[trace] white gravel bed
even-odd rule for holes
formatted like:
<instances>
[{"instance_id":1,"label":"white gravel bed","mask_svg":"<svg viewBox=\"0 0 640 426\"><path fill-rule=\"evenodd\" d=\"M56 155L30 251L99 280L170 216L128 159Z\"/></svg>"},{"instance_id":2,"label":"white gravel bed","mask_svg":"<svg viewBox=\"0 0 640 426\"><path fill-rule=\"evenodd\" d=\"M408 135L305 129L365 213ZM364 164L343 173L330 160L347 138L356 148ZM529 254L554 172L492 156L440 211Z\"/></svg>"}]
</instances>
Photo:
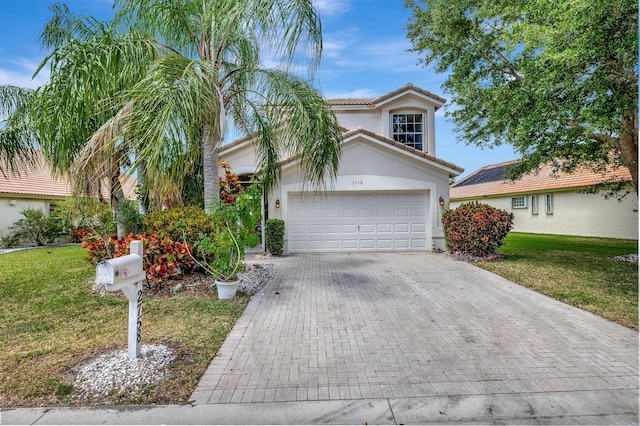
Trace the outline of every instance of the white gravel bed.
<instances>
[{"instance_id":1,"label":"white gravel bed","mask_svg":"<svg viewBox=\"0 0 640 426\"><path fill-rule=\"evenodd\" d=\"M268 283L271 278L273 270L273 264L263 264L258 263L254 264L248 264L245 272L240 274L239 273L240 282L238 290L248 295L254 295Z\"/></svg>"},{"instance_id":2,"label":"white gravel bed","mask_svg":"<svg viewBox=\"0 0 640 426\"><path fill-rule=\"evenodd\" d=\"M146 386L163 381L168 377L168 366L175 358L171 349L163 345L153 344L142 344L140 357L134 360L128 359L126 348L109 352L76 368L75 373L74 387L77 391L77 397L82 399L107 396L113 393L125 392L135 394L139 393Z\"/></svg>"},{"instance_id":3,"label":"white gravel bed","mask_svg":"<svg viewBox=\"0 0 640 426\"><path fill-rule=\"evenodd\" d=\"M638 254L627 254L629 255L615 256L613 259L617 261L624 262L634 263L638 263Z\"/></svg>"}]
</instances>

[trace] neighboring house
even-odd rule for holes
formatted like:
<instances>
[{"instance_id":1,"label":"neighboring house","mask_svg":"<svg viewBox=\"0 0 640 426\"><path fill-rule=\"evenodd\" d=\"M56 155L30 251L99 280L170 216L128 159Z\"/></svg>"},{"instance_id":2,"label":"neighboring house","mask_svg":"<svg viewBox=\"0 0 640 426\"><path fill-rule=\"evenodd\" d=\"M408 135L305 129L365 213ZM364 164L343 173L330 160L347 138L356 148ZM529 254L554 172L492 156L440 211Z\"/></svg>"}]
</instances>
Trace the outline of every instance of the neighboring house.
<instances>
[{"instance_id":1,"label":"neighboring house","mask_svg":"<svg viewBox=\"0 0 640 426\"><path fill-rule=\"evenodd\" d=\"M581 168L570 174L559 172L554 174L550 165L541 168L537 173L532 172L515 181L505 180L506 169L518 161L512 161L486 166L469 175L452 185L450 192L451 202L450 207L454 208L465 202L478 201L514 213L514 231L532 233L603 237L638 240L638 199L634 190L629 186L630 193L620 201L615 197L605 198L603 193L590 194L583 192L585 188L599 183L614 181L631 182L630 172L626 168L610 169L604 174Z\"/></svg>"},{"instance_id":2,"label":"neighboring house","mask_svg":"<svg viewBox=\"0 0 640 426\"><path fill-rule=\"evenodd\" d=\"M445 99L409 84L401 88L376 99L329 99L340 124L344 128L342 154L337 180L327 185L328 191L324 193L311 193L299 170L299 161L293 156L282 161L282 177L280 185L267 196L265 217L285 220L285 252L422 251L445 248L441 218L444 206L449 197L449 179L463 172L462 168L436 157L435 112L445 103ZM255 173L257 161L252 139L247 137L223 146L219 154L220 159L227 161L239 176Z\"/></svg>"},{"instance_id":3,"label":"neighboring house","mask_svg":"<svg viewBox=\"0 0 640 426\"><path fill-rule=\"evenodd\" d=\"M24 164L19 167L20 171L19 175L14 175L9 172L4 177L0 172L0 232L6 233L9 227L24 217L19 213L28 208L38 209L47 214L53 211L59 201L70 199L73 194L72 187L66 179L54 176L50 166L44 159L41 152L37 152L34 164ZM136 183L135 179L129 178L124 181L123 188L126 198L136 200L135 191Z\"/></svg>"}]
</instances>

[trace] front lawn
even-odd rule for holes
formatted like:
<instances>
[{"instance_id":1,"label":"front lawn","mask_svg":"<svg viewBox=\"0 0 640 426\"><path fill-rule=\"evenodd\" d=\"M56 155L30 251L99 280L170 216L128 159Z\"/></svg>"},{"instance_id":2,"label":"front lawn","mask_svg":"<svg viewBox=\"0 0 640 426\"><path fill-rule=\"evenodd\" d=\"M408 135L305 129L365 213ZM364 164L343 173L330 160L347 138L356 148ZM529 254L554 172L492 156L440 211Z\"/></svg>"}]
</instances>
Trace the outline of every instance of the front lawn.
<instances>
[{"instance_id":1,"label":"front lawn","mask_svg":"<svg viewBox=\"0 0 640 426\"><path fill-rule=\"evenodd\" d=\"M476 265L510 280L564 302L576 306L633 329L638 329L638 264L621 262L612 258L616 256L638 253L638 241L582 237L518 233L512 233L507 236L504 246L498 251L505 256L503 260L492 262L481 262Z\"/></svg>"},{"instance_id":2,"label":"front lawn","mask_svg":"<svg viewBox=\"0 0 640 426\"><path fill-rule=\"evenodd\" d=\"M84 261L86 251L76 246L25 250L0 255L0 407L48 406L81 403L73 398L74 391L69 373L70 369L83 361L115 348L127 348L128 301L121 292L101 296L91 292L96 269ZM159 343L172 348L178 359L172 363L172 376L163 384L149 388L140 396L117 395L98 402L107 403L183 403L187 401L209 363L248 303L249 297L237 297L231 301L218 301L214 290L201 293L183 293L170 297L144 298L142 312L142 344Z\"/></svg>"}]
</instances>

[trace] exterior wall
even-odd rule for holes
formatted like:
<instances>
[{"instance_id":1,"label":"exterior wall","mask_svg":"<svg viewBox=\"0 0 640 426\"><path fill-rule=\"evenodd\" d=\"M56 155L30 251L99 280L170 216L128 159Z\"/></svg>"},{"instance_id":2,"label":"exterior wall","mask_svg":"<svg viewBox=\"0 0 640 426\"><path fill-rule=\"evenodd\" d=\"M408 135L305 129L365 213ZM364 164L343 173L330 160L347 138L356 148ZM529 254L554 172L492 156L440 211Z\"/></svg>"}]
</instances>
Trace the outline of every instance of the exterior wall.
<instances>
[{"instance_id":1,"label":"exterior wall","mask_svg":"<svg viewBox=\"0 0 640 426\"><path fill-rule=\"evenodd\" d=\"M0 197L0 232L7 234L9 232L8 228L24 217L19 213L27 208L39 209L45 213L49 212L50 201L45 199L37 199L12 197L7 194L2 194Z\"/></svg>"},{"instance_id":2,"label":"exterior wall","mask_svg":"<svg viewBox=\"0 0 640 426\"><path fill-rule=\"evenodd\" d=\"M620 202L614 199L607 200L600 194L585 194L574 192L547 192L538 194L538 215L532 215L531 208L531 194L527 194L527 209L511 209L511 197L487 198L478 199L477 201L514 213L514 224L513 231L530 233L587 236L638 240L638 200L635 194L630 194ZM553 194L553 214L546 214L544 204L544 194ZM456 201L451 203L451 209L459 206L463 201Z\"/></svg>"},{"instance_id":3,"label":"exterior wall","mask_svg":"<svg viewBox=\"0 0 640 426\"><path fill-rule=\"evenodd\" d=\"M437 249L445 250L445 246L441 218L444 209L439 205L439 198L448 199L449 189L448 172L426 166L418 160L404 155L400 157L392 154L393 149L375 145L371 142L361 140L348 142L344 148L337 179L328 189L338 192L416 191L428 193L428 210L431 223L427 225L429 229L433 245ZM295 166L283 172L281 184L268 196L269 204L269 217L285 219L285 240L289 239L286 225L288 211L288 193L299 193L310 189ZM274 207L277 199L280 203L280 208ZM317 198L322 194L316 194Z\"/></svg>"},{"instance_id":4,"label":"exterior wall","mask_svg":"<svg viewBox=\"0 0 640 426\"><path fill-rule=\"evenodd\" d=\"M382 130L382 122L379 110L345 111L344 110L340 111L336 111L336 117L341 126L349 130L354 130L361 126L366 129L378 134L383 135ZM388 134L384 136L388 136Z\"/></svg>"}]
</instances>

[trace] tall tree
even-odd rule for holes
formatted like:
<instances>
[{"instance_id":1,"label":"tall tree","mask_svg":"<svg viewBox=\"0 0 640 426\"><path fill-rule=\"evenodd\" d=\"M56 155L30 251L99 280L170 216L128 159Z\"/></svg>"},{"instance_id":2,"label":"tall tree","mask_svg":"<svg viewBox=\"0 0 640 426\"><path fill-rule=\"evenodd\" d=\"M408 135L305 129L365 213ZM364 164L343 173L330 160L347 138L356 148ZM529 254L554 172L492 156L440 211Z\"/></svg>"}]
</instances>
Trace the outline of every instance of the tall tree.
<instances>
[{"instance_id":1,"label":"tall tree","mask_svg":"<svg viewBox=\"0 0 640 426\"><path fill-rule=\"evenodd\" d=\"M186 174L171 158L184 158L184 165L192 164L195 158L203 158L205 205L219 196L217 151L224 138L228 120L238 129L255 137L261 177L268 190L277 182L280 175L280 154L300 155L303 170L312 183L322 185L326 178L335 178L339 161L341 133L335 116L318 91L307 81L293 74L294 66L307 64L311 72L318 66L321 53L321 23L311 0L116 0L117 18L137 29L155 35L159 45L166 47L166 53L156 60L140 82L124 94L124 100L131 103L131 111L124 119L126 133L139 143L134 147L151 170L173 171L177 180ZM279 68L266 68L261 65L261 48L268 48L280 62Z\"/></svg>"},{"instance_id":2,"label":"tall tree","mask_svg":"<svg viewBox=\"0 0 640 426\"><path fill-rule=\"evenodd\" d=\"M51 53L45 58L37 72L48 64L50 68L50 81L34 93L30 117L32 127L46 156L52 163L54 172L69 175L82 193L93 195L102 193L102 185L106 184L111 204L117 215L124 195L121 185L121 172L126 169L129 162L128 150L123 147L129 140L121 137L116 145L94 137L95 133L102 129L102 135L107 128L113 138L120 130L112 121L121 107L116 101L122 91L134 85L144 73L156 54L156 44L134 32L121 32L115 25L98 21L91 17L79 18L64 5L56 4L50 7L54 14L42 32L41 41L44 48L51 49ZM119 234L125 232L120 225ZM109 150L101 149L107 145Z\"/></svg>"},{"instance_id":3,"label":"tall tree","mask_svg":"<svg viewBox=\"0 0 640 426\"><path fill-rule=\"evenodd\" d=\"M0 174L5 176L9 173L17 175L20 171L20 164L33 162L33 136L29 126L29 112L33 94L33 90L10 85L1 85L0 90Z\"/></svg>"},{"instance_id":4,"label":"tall tree","mask_svg":"<svg viewBox=\"0 0 640 426\"><path fill-rule=\"evenodd\" d=\"M405 5L413 12L406 28L414 50L423 55L423 66L433 66L437 72L449 72L444 88L452 97L452 109L447 113L457 126L462 141L480 146L489 146L510 143L522 154L522 162L511 171L514 178L552 160L559 170L570 171L583 164L599 170L608 165L628 167L638 194L638 5L636 0L535 0L405 0Z\"/></svg>"}]
</instances>

